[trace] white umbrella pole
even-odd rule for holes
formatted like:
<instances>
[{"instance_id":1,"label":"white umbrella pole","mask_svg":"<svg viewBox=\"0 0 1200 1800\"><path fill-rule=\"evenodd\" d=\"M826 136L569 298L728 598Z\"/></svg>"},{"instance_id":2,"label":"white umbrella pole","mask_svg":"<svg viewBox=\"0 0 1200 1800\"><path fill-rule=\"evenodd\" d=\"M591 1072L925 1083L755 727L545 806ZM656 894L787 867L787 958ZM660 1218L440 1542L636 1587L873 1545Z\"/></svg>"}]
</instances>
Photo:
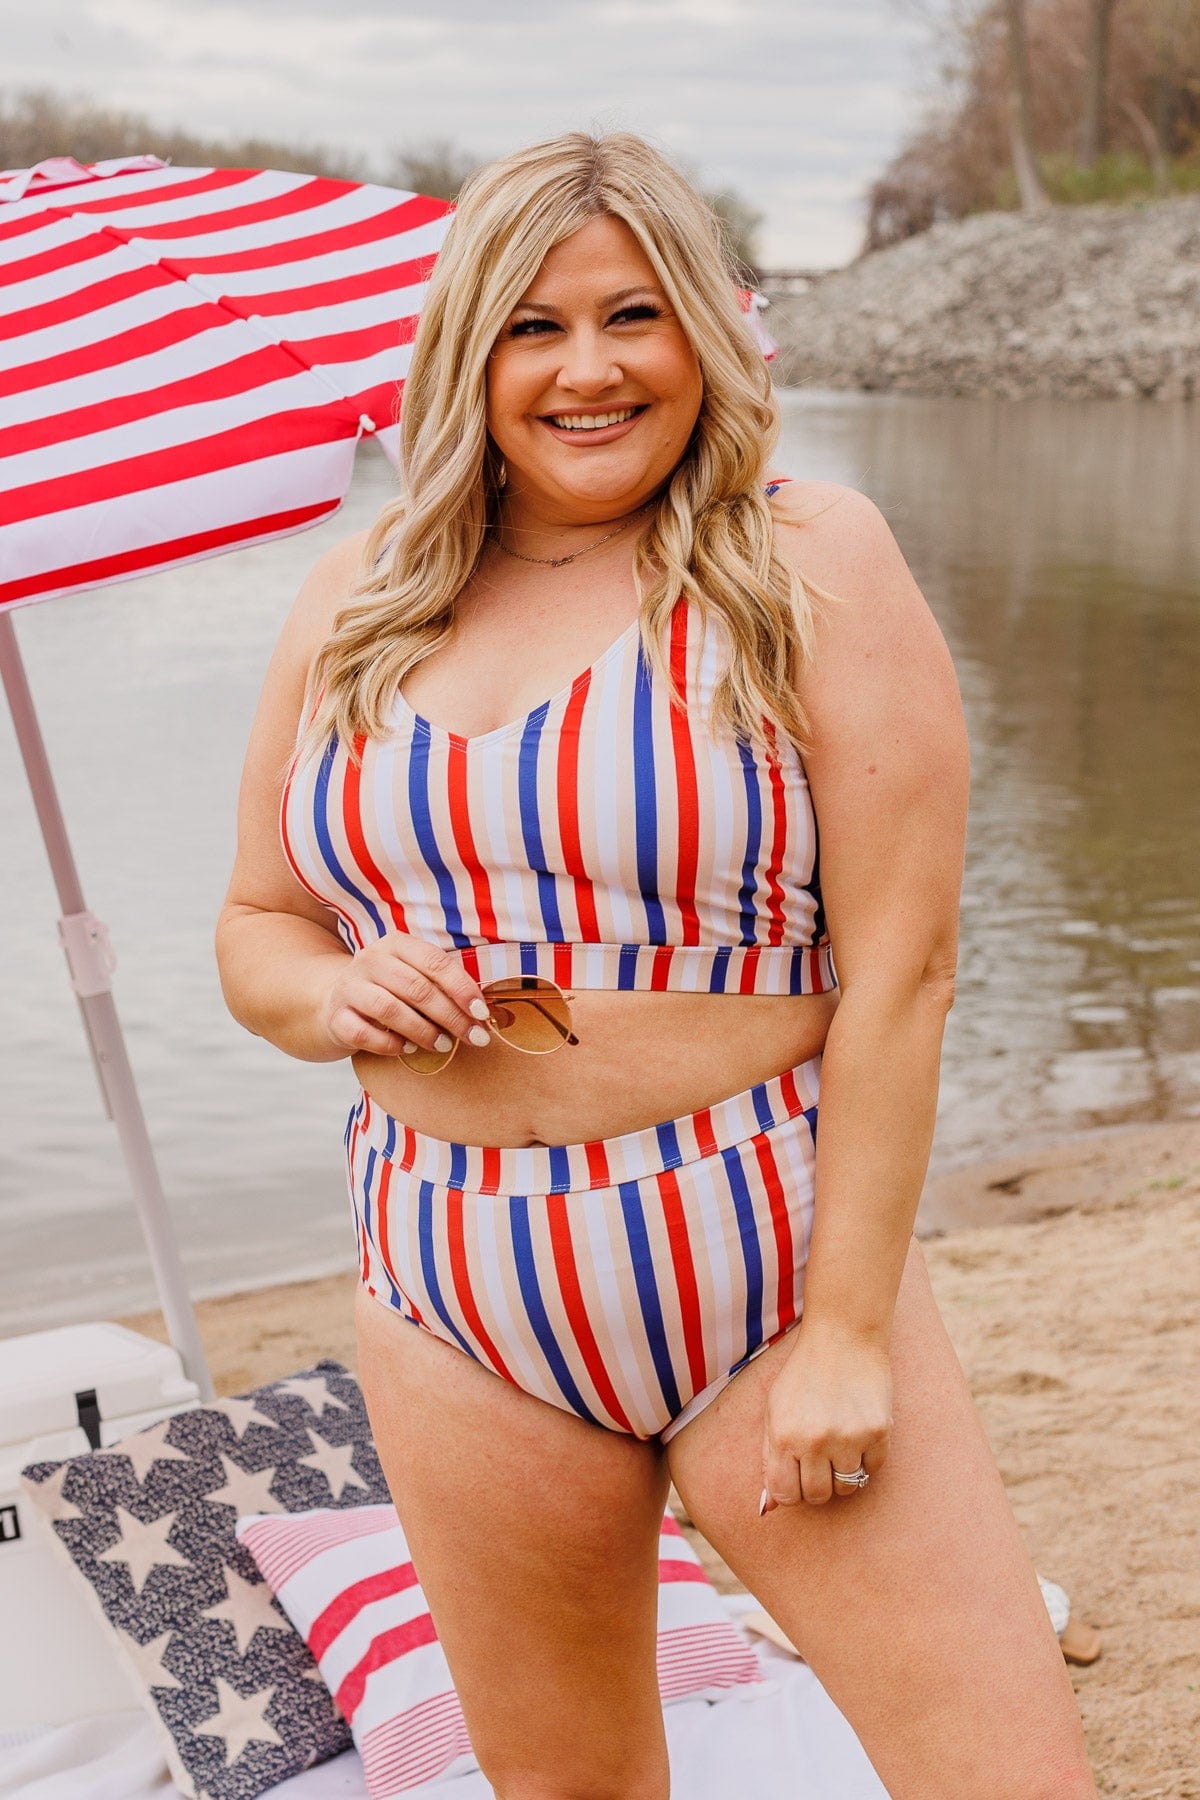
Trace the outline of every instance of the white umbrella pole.
<instances>
[{"instance_id":1,"label":"white umbrella pole","mask_svg":"<svg viewBox=\"0 0 1200 1800\"><path fill-rule=\"evenodd\" d=\"M59 930L108 1114L116 1125L170 1340L179 1353L187 1376L198 1385L203 1400L213 1399L212 1382L108 978L115 964L105 925L87 910L20 652L11 613L0 613L0 669L62 909Z\"/></svg>"}]
</instances>

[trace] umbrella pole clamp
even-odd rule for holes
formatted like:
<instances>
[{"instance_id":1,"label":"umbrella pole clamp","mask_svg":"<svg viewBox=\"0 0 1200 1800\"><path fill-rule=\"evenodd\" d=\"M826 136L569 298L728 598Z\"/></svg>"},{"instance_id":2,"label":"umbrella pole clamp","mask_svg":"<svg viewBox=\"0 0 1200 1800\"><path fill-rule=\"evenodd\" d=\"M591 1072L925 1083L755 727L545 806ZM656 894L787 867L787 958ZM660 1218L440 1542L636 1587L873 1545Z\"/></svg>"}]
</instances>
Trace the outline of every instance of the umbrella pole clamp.
<instances>
[{"instance_id":1,"label":"umbrella pole clamp","mask_svg":"<svg viewBox=\"0 0 1200 1800\"><path fill-rule=\"evenodd\" d=\"M59 936L66 956L72 986L77 995L83 998L110 991L111 985L110 977L116 968L117 962L107 925L89 910L60 917L58 924Z\"/></svg>"},{"instance_id":2,"label":"umbrella pole clamp","mask_svg":"<svg viewBox=\"0 0 1200 1800\"><path fill-rule=\"evenodd\" d=\"M110 1094L103 1047L94 1028L91 1010L85 1002L112 993L110 977L117 965L117 959L106 924L88 909L60 917L58 924L59 936L67 961L71 984L77 996L88 1046L106 1114L110 1121L116 1122L116 1115Z\"/></svg>"}]
</instances>

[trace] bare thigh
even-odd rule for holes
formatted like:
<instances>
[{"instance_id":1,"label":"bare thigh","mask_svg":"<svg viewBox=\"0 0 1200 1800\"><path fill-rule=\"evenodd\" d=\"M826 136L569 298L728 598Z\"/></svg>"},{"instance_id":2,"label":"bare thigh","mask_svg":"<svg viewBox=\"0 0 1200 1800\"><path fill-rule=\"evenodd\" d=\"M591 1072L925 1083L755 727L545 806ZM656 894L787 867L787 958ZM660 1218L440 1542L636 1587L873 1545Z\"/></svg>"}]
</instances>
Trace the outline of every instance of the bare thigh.
<instances>
[{"instance_id":1,"label":"bare thigh","mask_svg":"<svg viewBox=\"0 0 1200 1800\"><path fill-rule=\"evenodd\" d=\"M1095 1800L1075 1698L1039 1589L960 1365L936 1308L921 1251L913 1240L898 1297L892 1343L894 1429L887 1461L866 1490L822 1505L789 1504L758 1518L765 1395L791 1347L787 1337L757 1358L667 1446L671 1475L696 1525L797 1646L853 1727L893 1800Z\"/></svg>"},{"instance_id":2,"label":"bare thigh","mask_svg":"<svg viewBox=\"0 0 1200 1800\"><path fill-rule=\"evenodd\" d=\"M359 1288L356 1313L362 1386L383 1467L456 1687L476 1755L499 1800L578 1793L605 1800L665 1800L670 1782L656 1671L658 1541L669 1483L661 1447L602 1429L522 1391L424 1329L395 1316Z\"/></svg>"}]
</instances>

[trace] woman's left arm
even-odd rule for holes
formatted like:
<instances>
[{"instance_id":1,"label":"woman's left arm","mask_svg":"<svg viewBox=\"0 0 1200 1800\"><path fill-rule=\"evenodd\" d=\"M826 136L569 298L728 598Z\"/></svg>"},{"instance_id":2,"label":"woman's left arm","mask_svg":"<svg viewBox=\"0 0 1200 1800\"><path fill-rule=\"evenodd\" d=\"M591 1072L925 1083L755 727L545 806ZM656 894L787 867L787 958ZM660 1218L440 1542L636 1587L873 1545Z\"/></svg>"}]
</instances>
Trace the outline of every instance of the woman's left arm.
<instances>
[{"instance_id":1,"label":"woman's left arm","mask_svg":"<svg viewBox=\"0 0 1200 1800\"><path fill-rule=\"evenodd\" d=\"M814 746L804 758L819 827L821 888L841 991L822 1057L814 1221L805 1278L803 1315L792 1349L768 1396L763 1450L768 1502L827 1501L833 1492L831 1469L876 1471L886 1458L891 1422L889 1334L933 1135L943 1028L952 1001L969 781L967 740L958 688L948 649L886 523L872 502L852 489L829 487L815 494L822 511L808 520L793 488L776 505L779 550L808 578L840 599L819 606L815 656L798 677Z\"/></svg>"}]
</instances>

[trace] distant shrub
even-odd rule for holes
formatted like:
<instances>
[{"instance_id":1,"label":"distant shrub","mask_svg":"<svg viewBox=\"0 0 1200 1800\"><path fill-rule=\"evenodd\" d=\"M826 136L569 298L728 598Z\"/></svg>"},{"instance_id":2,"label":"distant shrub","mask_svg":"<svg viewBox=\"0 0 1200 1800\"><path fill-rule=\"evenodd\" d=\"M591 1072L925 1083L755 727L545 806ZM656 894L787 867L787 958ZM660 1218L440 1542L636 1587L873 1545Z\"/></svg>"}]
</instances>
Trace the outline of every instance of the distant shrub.
<instances>
[{"instance_id":1,"label":"distant shrub","mask_svg":"<svg viewBox=\"0 0 1200 1800\"><path fill-rule=\"evenodd\" d=\"M31 89L8 95L0 92L0 168L27 168L50 156L69 155L86 164L128 154L151 153L180 167L279 168L349 180L367 179L362 157L319 145L294 145L264 137L218 138L154 124L142 114L100 106L83 97L68 98L47 89Z\"/></svg>"},{"instance_id":2,"label":"distant shrub","mask_svg":"<svg viewBox=\"0 0 1200 1800\"><path fill-rule=\"evenodd\" d=\"M370 181L453 201L466 180L485 159L444 138L382 149L377 165L360 154L317 144L300 144L262 137L218 137L157 125L143 114L101 106L84 96L67 97L48 89L28 89L8 94L0 89L0 169L31 167L47 157L69 155L86 164L128 154L152 154L181 167L270 168L351 181ZM733 188L704 191L698 169L691 167L687 171L719 217L728 249L751 283L756 277L756 234L764 216Z\"/></svg>"}]
</instances>

